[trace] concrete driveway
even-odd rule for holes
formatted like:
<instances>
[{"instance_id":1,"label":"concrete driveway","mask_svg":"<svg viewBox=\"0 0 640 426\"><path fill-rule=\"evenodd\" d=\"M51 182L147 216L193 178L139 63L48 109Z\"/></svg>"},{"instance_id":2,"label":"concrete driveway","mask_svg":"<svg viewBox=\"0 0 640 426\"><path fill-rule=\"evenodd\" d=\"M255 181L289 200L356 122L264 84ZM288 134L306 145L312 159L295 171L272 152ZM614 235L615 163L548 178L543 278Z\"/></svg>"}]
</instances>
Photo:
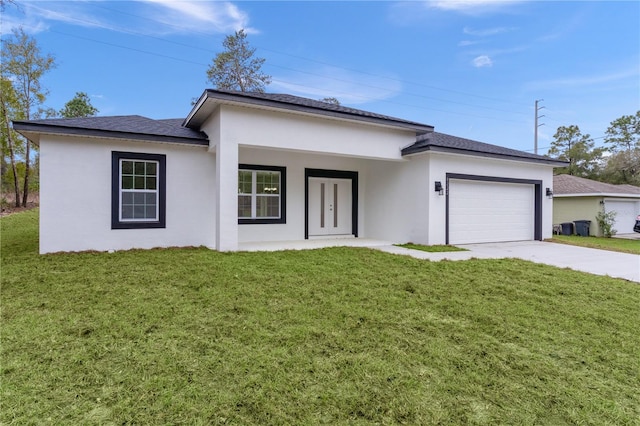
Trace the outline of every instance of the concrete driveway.
<instances>
[{"instance_id":1,"label":"concrete driveway","mask_svg":"<svg viewBox=\"0 0 640 426\"><path fill-rule=\"evenodd\" d=\"M472 244L458 246L470 251L462 252L430 253L393 246L373 247L387 252L408 255L419 258L433 260L463 260L473 258L516 258L594 274L626 279L640 283L640 256L632 254L615 252L540 241L526 241L520 242Z\"/></svg>"}]
</instances>

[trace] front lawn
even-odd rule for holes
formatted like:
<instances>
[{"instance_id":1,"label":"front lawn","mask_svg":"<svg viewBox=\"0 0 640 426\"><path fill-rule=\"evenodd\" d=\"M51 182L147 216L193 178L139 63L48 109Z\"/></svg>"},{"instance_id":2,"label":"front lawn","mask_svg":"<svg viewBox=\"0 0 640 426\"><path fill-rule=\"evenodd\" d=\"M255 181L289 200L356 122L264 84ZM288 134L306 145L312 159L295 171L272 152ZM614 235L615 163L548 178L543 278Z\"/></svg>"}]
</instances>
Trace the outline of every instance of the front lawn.
<instances>
[{"instance_id":1,"label":"front lawn","mask_svg":"<svg viewBox=\"0 0 640 426\"><path fill-rule=\"evenodd\" d=\"M640 240L636 240L617 238L587 237L563 235L554 235L551 241L554 242L580 246L584 247L608 250L636 254L640 254Z\"/></svg>"},{"instance_id":2,"label":"front lawn","mask_svg":"<svg viewBox=\"0 0 640 426\"><path fill-rule=\"evenodd\" d=\"M260 253L218 253L203 248L73 254L37 255L37 210L1 218L1 395L0 424L252 424L545 424L633 425L640 419L640 333L640 286L630 282L514 260L482 260L430 262L362 248L332 248L319 250Z\"/></svg>"}]
</instances>

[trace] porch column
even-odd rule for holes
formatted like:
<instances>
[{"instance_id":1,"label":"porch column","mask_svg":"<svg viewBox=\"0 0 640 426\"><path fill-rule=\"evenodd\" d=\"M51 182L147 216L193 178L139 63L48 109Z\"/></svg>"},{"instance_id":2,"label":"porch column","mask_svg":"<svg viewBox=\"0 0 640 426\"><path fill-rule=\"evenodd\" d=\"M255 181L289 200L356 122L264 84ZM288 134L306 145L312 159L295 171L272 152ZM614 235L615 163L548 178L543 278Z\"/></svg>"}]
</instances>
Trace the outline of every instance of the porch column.
<instances>
[{"instance_id":1,"label":"porch column","mask_svg":"<svg viewBox=\"0 0 640 426\"><path fill-rule=\"evenodd\" d=\"M216 182L217 186L216 205L217 214L216 227L216 249L219 251L237 251L238 247L238 214L237 210L238 190L238 144L234 142L219 140L216 146Z\"/></svg>"}]
</instances>

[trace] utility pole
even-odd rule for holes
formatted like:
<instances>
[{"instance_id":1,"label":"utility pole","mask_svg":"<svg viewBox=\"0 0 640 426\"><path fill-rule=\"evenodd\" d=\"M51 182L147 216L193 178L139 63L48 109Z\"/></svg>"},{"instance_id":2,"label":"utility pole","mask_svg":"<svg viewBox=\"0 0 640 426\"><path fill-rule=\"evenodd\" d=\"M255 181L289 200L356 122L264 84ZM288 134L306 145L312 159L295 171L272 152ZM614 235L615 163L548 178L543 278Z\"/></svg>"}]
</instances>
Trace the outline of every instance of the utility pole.
<instances>
[{"instance_id":1,"label":"utility pole","mask_svg":"<svg viewBox=\"0 0 640 426\"><path fill-rule=\"evenodd\" d=\"M538 122L539 118L545 117L542 114L541 116L538 114L541 109L545 108L544 106L538 107L538 103L542 101L544 101L544 99L540 99L535 101L535 114L534 135L534 152L537 156L538 152L538 128L543 125L544 125L544 123L539 125Z\"/></svg>"}]
</instances>

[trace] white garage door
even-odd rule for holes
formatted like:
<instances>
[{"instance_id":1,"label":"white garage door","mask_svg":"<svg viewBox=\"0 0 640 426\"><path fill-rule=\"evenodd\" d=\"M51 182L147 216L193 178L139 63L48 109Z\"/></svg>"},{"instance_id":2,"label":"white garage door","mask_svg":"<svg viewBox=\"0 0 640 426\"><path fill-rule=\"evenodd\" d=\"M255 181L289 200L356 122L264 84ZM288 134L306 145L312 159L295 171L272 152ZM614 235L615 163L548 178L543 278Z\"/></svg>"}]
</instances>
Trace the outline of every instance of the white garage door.
<instances>
[{"instance_id":1,"label":"white garage door","mask_svg":"<svg viewBox=\"0 0 640 426\"><path fill-rule=\"evenodd\" d=\"M456 244L534 240L535 211L534 190L534 185L450 179L449 184L449 244Z\"/></svg>"},{"instance_id":2,"label":"white garage door","mask_svg":"<svg viewBox=\"0 0 640 426\"><path fill-rule=\"evenodd\" d=\"M616 213L613 229L617 230L617 234L630 234L634 232L633 229L636 217L640 214L640 203L635 201L611 200L605 200L605 212L615 211Z\"/></svg>"}]
</instances>

